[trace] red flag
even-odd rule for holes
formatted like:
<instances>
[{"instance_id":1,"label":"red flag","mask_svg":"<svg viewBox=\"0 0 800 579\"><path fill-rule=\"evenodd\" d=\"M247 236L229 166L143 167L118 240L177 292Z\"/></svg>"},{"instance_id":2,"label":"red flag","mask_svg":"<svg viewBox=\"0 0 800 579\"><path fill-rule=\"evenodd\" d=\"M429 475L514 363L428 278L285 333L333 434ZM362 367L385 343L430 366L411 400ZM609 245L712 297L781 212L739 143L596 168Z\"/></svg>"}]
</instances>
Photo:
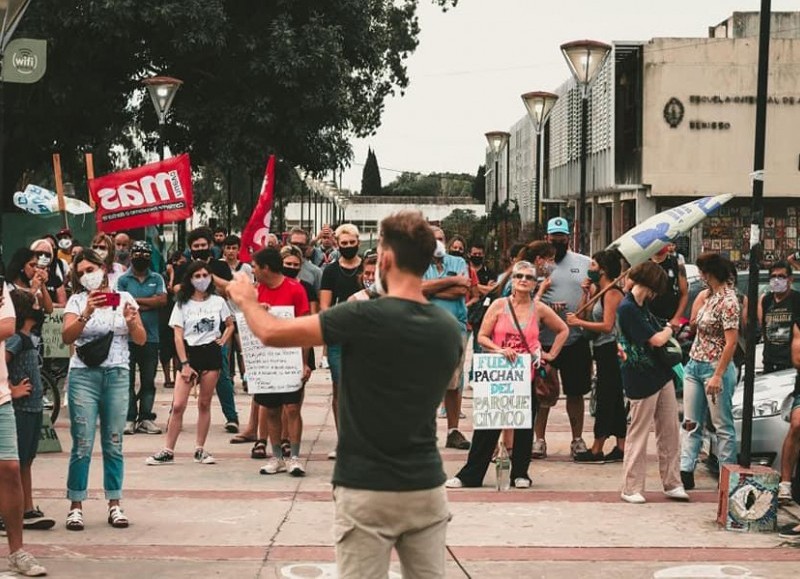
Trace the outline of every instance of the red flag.
<instances>
[{"instance_id":1,"label":"red flag","mask_svg":"<svg viewBox=\"0 0 800 579\"><path fill-rule=\"evenodd\" d=\"M119 231L178 221L191 217L193 200L190 163L188 154L182 155L133 169L118 172L89 180L89 189L96 208L97 230L105 232Z\"/></svg>"},{"instance_id":2,"label":"red flag","mask_svg":"<svg viewBox=\"0 0 800 579\"><path fill-rule=\"evenodd\" d=\"M267 245L274 197L274 173L275 159L274 155L270 155L267 165L259 199L255 209L243 232L239 260L246 262L251 262L251 255Z\"/></svg>"}]
</instances>

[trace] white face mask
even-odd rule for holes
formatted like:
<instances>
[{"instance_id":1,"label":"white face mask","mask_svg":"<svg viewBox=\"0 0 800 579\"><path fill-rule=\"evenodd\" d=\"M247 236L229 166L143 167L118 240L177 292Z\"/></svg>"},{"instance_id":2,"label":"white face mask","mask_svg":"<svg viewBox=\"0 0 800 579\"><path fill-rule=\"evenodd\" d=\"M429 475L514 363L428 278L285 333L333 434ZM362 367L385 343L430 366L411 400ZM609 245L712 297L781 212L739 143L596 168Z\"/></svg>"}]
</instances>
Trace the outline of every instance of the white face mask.
<instances>
[{"instance_id":1,"label":"white face mask","mask_svg":"<svg viewBox=\"0 0 800 579\"><path fill-rule=\"evenodd\" d=\"M781 294L787 291L788 287L788 279L772 278L769 282L771 290L775 293Z\"/></svg>"},{"instance_id":2,"label":"white face mask","mask_svg":"<svg viewBox=\"0 0 800 579\"><path fill-rule=\"evenodd\" d=\"M192 278L191 282L193 286L197 291L204 292L207 290L212 280L209 276L204 278Z\"/></svg>"},{"instance_id":3,"label":"white face mask","mask_svg":"<svg viewBox=\"0 0 800 579\"><path fill-rule=\"evenodd\" d=\"M72 240L68 238L63 238L58 241L58 247L63 250L69 250L72 245Z\"/></svg>"},{"instance_id":4,"label":"white face mask","mask_svg":"<svg viewBox=\"0 0 800 579\"><path fill-rule=\"evenodd\" d=\"M95 251L100 258L105 261L108 255L108 250L104 249L96 249Z\"/></svg>"},{"instance_id":5,"label":"white face mask","mask_svg":"<svg viewBox=\"0 0 800 579\"><path fill-rule=\"evenodd\" d=\"M94 271L87 273L80 277L80 283L87 291L94 291L100 288L104 279L105 273L101 268Z\"/></svg>"},{"instance_id":6,"label":"white face mask","mask_svg":"<svg viewBox=\"0 0 800 579\"><path fill-rule=\"evenodd\" d=\"M436 247L434 251L434 257L438 259L442 259L446 254L446 248L443 242L437 239L436 243Z\"/></svg>"}]
</instances>

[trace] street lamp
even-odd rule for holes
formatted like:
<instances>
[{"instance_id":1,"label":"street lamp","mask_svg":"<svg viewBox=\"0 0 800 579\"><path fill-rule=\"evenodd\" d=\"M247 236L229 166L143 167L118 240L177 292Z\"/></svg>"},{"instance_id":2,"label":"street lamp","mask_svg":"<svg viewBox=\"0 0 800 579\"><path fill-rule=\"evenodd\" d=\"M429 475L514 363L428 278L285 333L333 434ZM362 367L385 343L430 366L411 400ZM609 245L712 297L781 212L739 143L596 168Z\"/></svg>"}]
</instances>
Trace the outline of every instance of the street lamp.
<instances>
[{"instance_id":1,"label":"street lamp","mask_svg":"<svg viewBox=\"0 0 800 579\"><path fill-rule=\"evenodd\" d=\"M579 204L576 213L578 251L582 253L588 252L586 202L588 115L588 98L592 82L603 65L611 49L610 45L598 41L588 40L579 40L562 44L560 48L566 60L574 79L580 88L582 101L581 122L580 189Z\"/></svg>"},{"instance_id":2,"label":"street lamp","mask_svg":"<svg viewBox=\"0 0 800 579\"><path fill-rule=\"evenodd\" d=\"M164 76L156 76L142 80L151 97L159 122L159 157L162 162L165 157L164 131L166 120L166 116L171 106L175 96L183 81L176 78ZM178 224L178 247L180 251L184 248L186 239L186 225L185 220L181 220ZM159 233L163 232L163 226L159 226Z\"/></svg>"},{"instance_id":3,"label":"street lamp","mask_svg":"<svg viewBox=\"0 0 800 579\"><path fill-rule=\"evenodd\" d=\"M507 230L507 223L509 192L509 184L508 180L510 153L508 146L510 134L504 131L491 131L484 134L493 153L495 162L494 173L495 190L494 199L494 204L500 212L499 191L499 184L500 180L499 171L499 158L500 152L505 146L507 149L507 165L506 202L506 206L503 212L503 244L502 251L504 255L507 248L506 240ZM495 236L498 234L495 228Z\"/></svg>"},{"instance_id":4,"label":"street lamp","mask_svg":"<svg viewBox=\"0 0 800 579\"><path fill-rule=\"evenodd\" d=\"M544 175L543 162L544 157L543 150L543 132L545 124L558 98L556 94L540 91L534 91L521 95L522 100L533 123L536 136L536 173L533 204L534 222L537 232L542 221L541 184Z\"/></svg>"}]
</instances>

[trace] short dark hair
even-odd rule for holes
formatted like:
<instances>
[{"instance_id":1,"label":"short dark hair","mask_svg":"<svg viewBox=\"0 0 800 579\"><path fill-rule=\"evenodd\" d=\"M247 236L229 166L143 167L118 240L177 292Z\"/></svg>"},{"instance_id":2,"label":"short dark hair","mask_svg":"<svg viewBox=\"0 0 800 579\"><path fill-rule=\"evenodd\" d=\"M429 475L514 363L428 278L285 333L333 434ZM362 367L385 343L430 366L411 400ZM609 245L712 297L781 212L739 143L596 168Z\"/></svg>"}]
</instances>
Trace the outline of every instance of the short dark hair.
<instances>
[{"instance_id":1,"label":"short dark hair","mask_svg":"<svg viewBox=\"0 0 800 579\"><path fill-rule=\"evenodd\" d=\"M213 234L221 233L225 234L227 237L228 232L226 227L222 226L216 226L213 230Z\"/></svg>"},{"instance_id":2,"label":"short dark hair","mask_svg":"<svg viewBox=\"0 0 800 579\"><path fill-rule=\"evenodd\" d=\"M778 269L784 269L790 277L793 273L792 267L788 261L784 260L775 261L769 269L770 273Z\"/></svg>"},{"instance_id":3,"label":"short dark hair","mask_svg":"<svg viewBox=\"0 0 800 579\"><path fill-rule=\"evenodd\" d=\"M509 252L509 256L512 260L515 259L520 258L520 252L525 248L527 244L523 242L516 242L510 246Z\"/></svg>"},{"instance_id":4,"label":"short dark hair","mask_svg":"<svg viewBox=\"0 0 800 579\"><path fill-rule=\"evenodd\" d=\"M21 290L15 289L10 292L10 296L14 307L16 318L15 328L17 332L22 328L26 319L36 318L34 309L35 299L32 293Z\"/></svg>"},{"instance_id":5,"label":"short dark hair","mask_svg":"<svg viewBox=\"0 0 800 579\"><path fill-rule=\"evenodd\" d=\"M293 227L289 232L289 238L290 240L291 236L300 234L304 235L306 239L306 244L310 240L310 236L308 232L300 227Z\"/></svg>"},{"instance_id":6,"label":"short dark hair","mask_svg":"<svg viewBox=\"0 0 800 579\"><path fill-rule=\"evenodd\" d=\"M517 253L516 257L520 260L528 261L533 264L538 256L547 259L555 257L555 249L553 245L548 242L539 240L540 241L534 241L526 245Z\"/></svg>"},{"instance_id":7,"label":"short dark hair","mask_svg":"<svg viewBox=\"0 0 800 579\"><path fill-rule=\"evenodd\" d=\"M184 304L189 301L195 290L191 280L192 276L199 270L206 270L210 276L212 275L206 262L196 260L191 262L186 269L180 284L180 289L177 295L177 303ZM215 285L212 278L206 293L210 295L214 294L216 290Z\"/></svg>"},{"instance_id":8,"label":"short dark hair","mask_svg":"<svg viewBox=\"0 0 800 579\"><path fill-rule=\"evenodd\" d=\"M381 220L381 237L380 242L383 247L391 249L394 255L396 264L399 269L416 275L422 276L430 265L436 245L436 242L432 228L423 216L421 212L408 210L393 214Z\"/></svg>"},{"instance_id":9,"label":"short dark hair","mask_svg":"<svg viewBox=\"0 0 800 579\"><path fill-rule=\"evenodd\" d=\"M239 236L235 235L228 235L223 241L222 246L241 246L241 240Z\"/></svg>"},{"instance_id":10,"label":"short dark hair","mask_svg":"<svg viewBox=\"0 0 800 579\"><path fill-rule=\"evenodd\" d=\"M187 239L187 245L190 247L196 241L200 239L205 239L210 246L213 242L213 235L210 228L206 227L200 227L193 230L188 234Z\"/></svg>"},{"instance_id":11,"label":"short dark hair","mask_svg":"<svg viewBox=\"0 0 800 579\"><path fill-rule=\"evenodd\" d=\"M481 241L479 241L475 240L477 241L473 241L469 244L469 248L470 250L474 249L478 249L481 250L485 252L485 244Z\"/></svg>"},{"instance_id":12,"label":"short dark hair","mask_svg":"<svg viewBox=\"0 0 800 579\"><path fill-rule=\"evenodd\" d=\"M611 280L618 278L621 272L621 256L617 250L602 250L595 253L592 257L598 264L605 273L607 277Z\"/></svg>"},{"instance_id":13,"label":"short dark hair","mask_svg":"<svg viewBox=\"0 0 800 579\"><path fill-rule=\"evenodd\" d=\"M278 248L271 247L265 247L254 254L252 259L255 264L262 268L266 268L274 273L278 273L282 271L283 263L283 259Z\"/></svg>"},{"instance_id":14,"label":"short dark hair","mask_svg":"<svg viewBox=\"0 0 800 579\"><path fill-rule=\"evenodd\" d=\"M726 283L731 277L731 272L734 268L732 262L718 253L714 252L704 252L696 259L696 265L701 272L712 276L721 283Z\"/></svg>"},{"instance_id":15,"label":"short dark hair","mask_svg":"<svg viewBox=\"0 0 800 579\"><path fill-rule=\"evenodd\" d=\"M654 262L648 260L631 268L627 276L635 283L646 287L657 294L662 294L666 290L668 282L667 275L662 267Z\"/></svg>"}]
</instances>

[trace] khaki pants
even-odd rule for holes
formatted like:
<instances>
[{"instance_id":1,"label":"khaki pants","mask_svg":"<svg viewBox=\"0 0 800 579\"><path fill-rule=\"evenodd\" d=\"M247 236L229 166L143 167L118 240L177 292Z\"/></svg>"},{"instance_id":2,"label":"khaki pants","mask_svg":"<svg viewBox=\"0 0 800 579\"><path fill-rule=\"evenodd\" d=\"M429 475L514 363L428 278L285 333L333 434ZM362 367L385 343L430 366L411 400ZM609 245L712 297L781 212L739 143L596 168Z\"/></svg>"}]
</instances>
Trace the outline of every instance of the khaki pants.
<instances>
[{"instance_id":1,"label":"khaki pants","mask_svg":"<svg viewBox=\"0 0 800 579\"><path fill-rule=\"evenodd\" d=\"M447 502L444 486L418 491L397 492L364 490L341 487L334 487L335 515L334 529L338 574L341 579L383 579L388 576L392 546L397 550L402 568L402 576L407 579L436 579L445 577L445 554L446 528L451 517Z\"/></svg>"},{"instance_id":2,"label":"khaki pants","mask_svg":"<svg viewBox=\"0 0 800 579\"><path fill-rule=\"evenodd\" d=\"M678 406L673 382L670 381L654 395L644 399L630 401L631 424L628 429L626 441L623 475L623 494L644 493L647 467L646 459L649 428L654 422L660 474L664 490L670 490L681 486L680 471L680 447Z\"/></svg>"}]
</instances>

